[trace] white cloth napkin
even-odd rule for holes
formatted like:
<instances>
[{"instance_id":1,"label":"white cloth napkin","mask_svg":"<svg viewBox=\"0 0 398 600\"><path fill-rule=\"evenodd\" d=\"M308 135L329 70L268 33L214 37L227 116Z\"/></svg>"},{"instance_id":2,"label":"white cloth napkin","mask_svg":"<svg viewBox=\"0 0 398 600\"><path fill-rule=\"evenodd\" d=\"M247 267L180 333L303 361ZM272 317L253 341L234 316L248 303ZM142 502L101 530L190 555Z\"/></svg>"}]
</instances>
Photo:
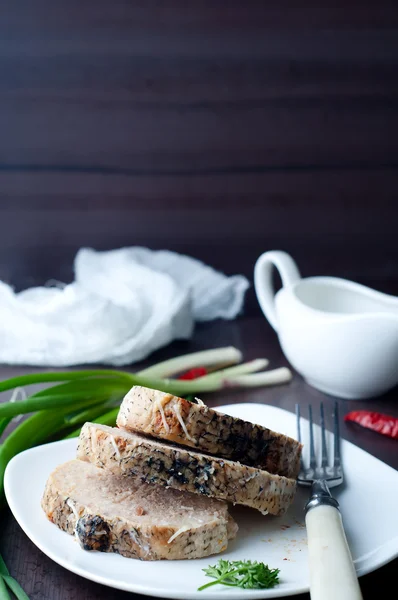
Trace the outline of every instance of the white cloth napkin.
<instances>
[{"instance_id":1,"label":"white cloth napkin","mask_svg":"<svg viewBox=\"0 0 398 600\"><path fill-rule=\"evenodd\" d=\"M118 365L130 364L147 357L150 353L176 339L190 338L196 321L206 321L218 318L233 319L241 312L249 282L241 275L229 277L193 258L168 251L154 251L140 246L100 252L87 248L79 249L74 262L75 282L55 287L35 287L16 294L8 284L0 282L0 363L58 367L91 363Z\"/></svg>"}]
</instances>

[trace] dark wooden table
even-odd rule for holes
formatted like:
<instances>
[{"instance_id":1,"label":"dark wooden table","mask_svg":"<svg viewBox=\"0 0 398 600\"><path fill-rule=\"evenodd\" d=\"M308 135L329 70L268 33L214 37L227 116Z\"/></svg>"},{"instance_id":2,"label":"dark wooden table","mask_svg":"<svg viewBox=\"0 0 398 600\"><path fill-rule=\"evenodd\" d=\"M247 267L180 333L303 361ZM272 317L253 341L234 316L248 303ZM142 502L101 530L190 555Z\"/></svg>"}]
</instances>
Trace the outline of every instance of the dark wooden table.
<instances>
[{"instance_id":1,"label":"dark wooden table","mask_svg":"<svg viewBox=\"0 0 398 600\"><path fill-rule=\"evenodd\" d=\"M4 557L12 573L21 583L32 600L87 600L141 598L145 597L125 593L93 583L65 570L49 559L30 542L9 512L4 510L0 535L0 552ZM270 358L272 368L287 364L281 352L276 336L264 319L260 317L243 317L233 322L216 322L198 327L191 342L177 342L151 356L151 362L182 353L219 346L233 345L242 350L245 360L260 357ZM297 401L304 407L310 402L316 405L323 399L327 405L332 403L332 398L325 396L308 386L296 373L292 382L287 385L252 390L226 391L206 395L206 401L210 406L238 402L255 402L271 404L292 412ZM342 436L346 439L398 470L398 442L356 426L348 426L342 421ZM370 600L381 594L384 589L394 589L398 564L397 559L378 570L360 578L364 600ZM341 416L350 410L363 408L384 411L398 417L397 389L375 400L359 401L339 400ZM1 379L37 369L21 368L1 367L0 373ZM309 600L309 594L296 596L297 600ZM382 510L382 495L379 509ZM133 365L135 371L139 365ZM329 420L328 427L333 427Z\"/></svg>"}]
</instances>

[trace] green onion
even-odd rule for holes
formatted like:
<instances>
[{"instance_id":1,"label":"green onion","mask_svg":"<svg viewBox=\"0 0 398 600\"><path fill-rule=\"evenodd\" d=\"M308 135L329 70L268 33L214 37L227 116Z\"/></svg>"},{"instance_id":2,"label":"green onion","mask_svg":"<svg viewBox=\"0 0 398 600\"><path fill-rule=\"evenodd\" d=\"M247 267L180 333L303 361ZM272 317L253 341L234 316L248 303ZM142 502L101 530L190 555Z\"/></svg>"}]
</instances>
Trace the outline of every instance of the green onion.
<instances>
[{"instance_id":1,"label":"green onion","mask_svg":"<svg viewBox=\"0 0 398 600\"><path fill-rule=\"evenodd\" d=\"M0 382L0 392L6 391L18 387L23 387L27 385L46 383L58 381L64 381L88 378L95 378L107 376L116 379L122 379L132 385L134 384L130 382L135 378L126 372L107 370L81 370L83 371L48 372L44 372L19 376Z\"/></svg>"},{"instance_id":2,"label":"green onion","mask_svg":"<svg viewBox=\"0 0 398 600\"><path fill-rule=\"evenodd\" d=\"M103 415L106 410L112 408L113 403L106 402L97 406L91 407L84 410L75 411L74 413L68 414L65 418L65 422L68 426L72 426L89 421L91 422L95 419ZM116 410L119 411L119 405Z\"/></svg>"},{"instance_id":3,"label":"green onion","mask_svg":"<svg viewBox=\"0 0 398 600\"><path fill-rule=\"evenodd\" d=\"M88 422L87 421L104 425L113 426L116 424L116 421L119 410L119 408L116 408L104 414L99 417L94 419L88 419L84 422ZM77 437L80 435L81 428L74 431L65 437L64 439L69 439Z\"/></svg>"},{"instance_id":4,"label":"green onion","mask_svg":"<svg viewBox=\"0 0 398 600\"><path fill-rule=\"evenodd\" d=\"M0 576L0 600L11 600L11 596L10 596L5 583L4 578Z\"/></svg>"},{"instance_id":5,"label":"green onion","mask_svg":"<svg viewBox=\"0 0 398 600\"><path fill-rule=\"evenodd\" d=\"M96 378L78 379L45 388L34 394L30 397L40 397L48 395L49 393L54 394L78 393L84 394L88 392L92 394L93 392L100 391L105 388L108 390L120 390L124 395L132 386L132 379L130 376L128 381L110 377L101 377Z\"/></svg>"},{"instance_id":6,"label":"green onion","mask_svg":"<svg viewBox=\"0 0 398 600\"><path fill-rule=\"evenodd\" d=\"M259 373L250 374L238 376L233 378L233 382L238 387L256 387L282 384L290 382L292 378L292 374L290 370L284 366L280 368Z\"/></svg>"},{"instance_id":7,"label":"green onion","mask_svg":"<svg viewBox=\"0 0 398 600\"><path fill-rule=\"evenodd\" d=\"M10 574L3 559L0 554L0 598L10 598L5 583L18 599L19 600L30 600L20 585Z\"/></svg>"},{"instance_id":8,"label":"green onion","mask_svg":"<svg viewBox=\"0 0 398 600\"><path fill-rule=\"evenodd\" d=\"M29 600L29 598L21 586L13 577L9 576L4 576L3 578L9 589L11 590L18 600Z\"/></svg>"},{"instance_id":9,"label":"green onion","mask_svg":"<svg viewBox=\"0 0 398 600\"><path fill-rule=\"evenodd\" d=\"M12 403L4 403L0 404L0 418L10 418L20 415L40 411L53 410L55 406L58 408L63 408L67 407L70 410L74 408L88 406L91 404L97 404L105 400L107 396L100 397L98 396L85 398L82 398L80 394L75 395L72 394L68 395L49 395L38 398L30 398L23 401Z\"/></svg>"},{"instance_id":10,"label":"green onion","mask_svg":"<svg viewBox=\"0 0 398 600\"><path fill-rule=\"evenodd\" d=\"M233 347L226 347L192 353L182 356L167 360L140 371L141 376L153 378L153 377L160 378L170 377L198 366L205 367L219 365L236 364L242 360L242 355L240 351Z\"/></svg>"},{"instance_id":11,"label":"green onion","mask_svg":"<svg viewBox=\"0 0 398 600\"><path fill-rule=\"evenodd\" d=\"M1 555L0 556L0 575L5 576L3 575L8 575L10 574L6 565Z\"/></svg>"},{"instance_id":12,"label":"green onion","mask_svg":"<svg viewBox=\"0 0 398 600\"><path fill-rule=\"evenodd\" d=\"M257 359L235 366L223 369L214 375L222 375L233 376L245 374L252 373L259 371L266 368L270 362L266 359Z\"/></svg>"},{"instance_id":13,"label":"green onion","mask_svg":"<svg viewBox=\"0 0 398 600\"><path fill-rule=\"evenodd\" d=\"M1 437L4 431L10 422L11 420L11 418L1 418L0 421L0 437Z\"/></svg>"}]
</instances>

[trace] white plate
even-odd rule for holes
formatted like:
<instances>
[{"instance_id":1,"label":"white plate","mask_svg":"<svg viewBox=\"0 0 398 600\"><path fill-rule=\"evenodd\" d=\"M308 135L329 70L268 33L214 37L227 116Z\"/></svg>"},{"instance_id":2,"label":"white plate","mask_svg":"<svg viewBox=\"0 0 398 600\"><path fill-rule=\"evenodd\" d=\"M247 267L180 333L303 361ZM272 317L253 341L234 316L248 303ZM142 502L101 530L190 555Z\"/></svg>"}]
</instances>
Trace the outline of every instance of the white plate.
<instances>
[{"instance_id":1,"label":"white plate","mask_svg":"<svg viewBox=\"0 0 398 600\"><path fill-rule=\"evenodd\" d=\"M45 445L23 452L10 461L5 474L5 489L7 500L16 519L29 538L48 556L65 568L93 581L122 590L159 597L185 600L273 598L298 594L309 591L306 536L303 509L307 496L306 490L299 489L294 502L284 517L263 516L255 510L234 507L232 511L240 527L237 537L221 557L229 560L248 559L263 561L271 567L280 569L280 585L270 590L246 590L217 586L201 592L196 591L199 586L211 580L200 570L217 562L219 556L189 561L173 561L143 562L122 557L118 555L83 551L73 537L61 531L47 520L39 504L47 478L57 465L75 457L76 440L68 440ZM398 495L398 472L350 443L342 440L342 454L345 471L345 484L335 490L342 512L348 539L359 576L381 567L398 555L398 513L396 502ZM295 416L291 413L271 406L255 404L237 404L217 408L224 412L258 423L295 437Z\"/></svg>"}]
</instances>

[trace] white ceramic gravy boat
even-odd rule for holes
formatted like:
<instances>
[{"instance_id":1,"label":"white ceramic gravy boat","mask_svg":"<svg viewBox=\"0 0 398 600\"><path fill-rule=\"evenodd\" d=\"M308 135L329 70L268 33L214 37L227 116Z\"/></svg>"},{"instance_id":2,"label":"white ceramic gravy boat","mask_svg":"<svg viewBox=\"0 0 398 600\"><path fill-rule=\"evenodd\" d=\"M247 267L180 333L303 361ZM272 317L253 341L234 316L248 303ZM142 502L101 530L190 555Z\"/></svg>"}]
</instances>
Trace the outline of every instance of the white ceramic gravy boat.
<instances>
[{"instance_id":1,"label":"white ceramic gravy boat","mask_svg":"<svg viewBox=\"0 0 398 600\"><path fill-rule=\"evenodd\" d=\"M348 280L332 277L319 277L301 278L296 264L289 254L281 251L271 251L263 254L257 260L254 271L254 286L258 300L264 314L278 335L282 350L290 363L305 379L312 386L328 394L347 399L363 399L380 395L398 384L398 297L387 295ZM273 267L278 268L282 281L282 287L275 295L272 282Z\"/></svg>"}]
</instances>

